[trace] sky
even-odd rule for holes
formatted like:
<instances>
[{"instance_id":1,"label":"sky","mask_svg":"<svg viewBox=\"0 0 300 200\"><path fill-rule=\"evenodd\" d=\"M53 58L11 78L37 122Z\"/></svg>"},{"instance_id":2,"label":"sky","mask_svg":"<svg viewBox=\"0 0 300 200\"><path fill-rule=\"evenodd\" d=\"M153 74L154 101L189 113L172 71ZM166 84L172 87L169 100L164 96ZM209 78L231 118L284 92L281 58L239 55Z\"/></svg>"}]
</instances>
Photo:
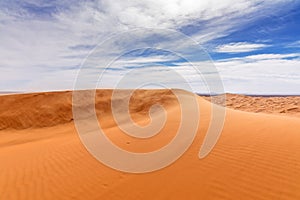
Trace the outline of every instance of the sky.
<instances>
[{"instance_id":1,"label":"sky","mask_svg":"<svg viewBox=\"0 0 300 200\"><path fill-rule=\"evenodd\" d=\"M0 0L0 91L16 91L29 92L38 91L69 90L74 88L156 87L189 88L194 92L202 93L223 91L231 93L250 94L295 94L300 94L300 1L294 0L211 0L207 1L191 0L168 0L164 1L142 0L42 0Z\"/></svg>"}]
</instances>

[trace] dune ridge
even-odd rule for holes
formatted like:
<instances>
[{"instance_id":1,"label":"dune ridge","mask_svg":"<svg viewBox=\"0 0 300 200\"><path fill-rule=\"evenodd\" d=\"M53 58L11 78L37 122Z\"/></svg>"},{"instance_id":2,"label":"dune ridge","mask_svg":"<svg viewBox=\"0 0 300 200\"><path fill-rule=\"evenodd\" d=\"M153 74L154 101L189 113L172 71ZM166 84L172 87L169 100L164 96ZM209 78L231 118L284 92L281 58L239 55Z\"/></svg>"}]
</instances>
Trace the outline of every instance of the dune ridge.
<instances>
[{"instance_id":1,"label":"dune ridge","mask_svg":"<svg viewBox=\"0 0 300 200\"><path fill-rule=\"evenodd\" d=\"M208 156L200 160L198 154L211 119L211 103L198 96L197 100L201 111L198 131L195 139L191 146L181 158L171 165L161 170L144 174L132 174L113 170L95 159L83 146L77 134L71 114L71 92L50 93L15 95L1 97L1 110L0 153L0 199L110 199L225 199L249 199L267 200L271 199L294 200L300 199L300 118L258 113L252 113L228 109L222 134L216 146ZM180 111L178 103L170 90L141 90L134 94L130 110L137 122L143 123L148 121L148 109L154 103L162 103L168 114L168 120L165 126L158 135L148 140L143 140L126 135L116 126L111 118L109 102L111 94L110 90L97 90L96 111L100 117L99 121L103 126L106 134L118 147L135 152L149 152L162 146L172 139L180 121ZM45 120L49 115L54 122L49 125L49 119ZM45 115L39 113L41 107L46 111ZM57 111L58 107L62 112ZM44 103L47 107L42 107Z\"/></svg>"},{"instance_id":2,"label":"dune ridge","mask_svg":"<svg viewBox=\"0 0 300 200\"><path fill-rule=\"evenodd\" d=\"M14 129L37 128L48 127L68 123L73 121L72 108L72 91L65 91L61 92L48 92L24 94L17 94L0 96L0 130L9 129L7 128ZM231 94L226 94L226 107L249 112L275 114L279 114L287 116L300 117L300 97L252 97L243 95ZM157 101L165 105L174 103L176 101L176 97L172 94L171 90L137 90L139 91L134 93L131 99L131 108L132 113L147 113L150 106ZM97 114L106 115L111 111L111 100L112 90L97 90L95 97L95 106ZM210 102L210 97L201 96ZM222 104L220 100L215 100L217 104Z\"/></svg>"},{"instance_id":3,"label":"dune ridge","mask_svg":"<svg viewBox=\"0 0 300 200\"><path fill-rule=\"evenodd\" d=\"M73 120L72 109L72 91L65 91L63 92L47 92L43 93L21 94L2 96L0 96L0 130L11 128L15 129L36 128L48 127L71 122ZM147 112L149 108L155 101L159 100L159 102L165 105L176 100L175 96L171 95L171 90L140 90L135 92L131 98L131 109L133 113L143 113ZM111 109L111 97L113 90L97 90L95 97L95 107L98 115L107 115Z\"/></svg>"}]
</instances>

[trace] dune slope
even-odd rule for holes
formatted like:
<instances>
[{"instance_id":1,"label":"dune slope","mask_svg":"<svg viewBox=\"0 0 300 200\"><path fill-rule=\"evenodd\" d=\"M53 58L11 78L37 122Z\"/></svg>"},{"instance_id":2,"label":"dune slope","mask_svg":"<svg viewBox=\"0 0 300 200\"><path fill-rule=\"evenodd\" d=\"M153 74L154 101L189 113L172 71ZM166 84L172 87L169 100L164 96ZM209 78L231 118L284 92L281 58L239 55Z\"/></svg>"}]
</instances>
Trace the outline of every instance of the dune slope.
<instances>
[{"instance_id":1,"label":"dune slope","mask_svg":"<svg viewBox=\"0 0 300 200\"><path fill-rule=\"evenodd\" d=\"M161 170L144 174L130 174L114 170L97 161L86 149L81 142L76 131L72 115L72 101L71 92L58 92L56 93L44 93L0 96L0 163L0 199L174 199L300 199L300 119L298 118L244 112L228 109L222 134L216 146L208 156L200 160L198 154L211 118L211 103L198 96L198 103L201 110L198 133L192 145L181 158L171 165ZM162 104L167 112L167 123L159 134L148 140L143 140L124 135L116 125L111 115L110 104L111 90L98 90L96 96L96 109L100 124L109 138L120 147L129 151L138 152L148 152L164 146L173 137L180 123L180 111L178 102L170 90L141 90L136 92L131 99L130 110L133 118L137 123L144 124L149 123L148 111L151 105L158 103Z\"/></svg>"}]
</instances>

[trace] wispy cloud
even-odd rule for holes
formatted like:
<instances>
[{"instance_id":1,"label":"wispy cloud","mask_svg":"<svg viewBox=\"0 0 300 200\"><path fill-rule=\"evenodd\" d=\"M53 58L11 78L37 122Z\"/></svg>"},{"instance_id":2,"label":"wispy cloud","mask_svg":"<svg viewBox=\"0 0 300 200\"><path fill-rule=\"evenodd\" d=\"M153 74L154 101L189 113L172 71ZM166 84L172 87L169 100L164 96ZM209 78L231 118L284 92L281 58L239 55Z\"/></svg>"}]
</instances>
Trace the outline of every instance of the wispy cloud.
<instances>
[{"instance_id":1,"label":"wispy cloud","mask_svg":"<svg viewBox=\"0 0 300 200\"><path fill-rule=\"evenodd\" d=\"M263 55L257 55L227 59L215 62L223 81L226 91L234 93L259 94L300 94L300 59L299 54L265 54Z\"/></svg>"},{"instance_id":2,"label":"wispy cloud","mask_svg":"<svg viewBox=\"0 0 300 200\"><path fill-rule=\"evenodd\" d=\"M288 44L288 45L285 46L288 48L300 48L300 40L293 42Z\"/></svg>"},{"instance_id":3,"label":"wispy cloud","mask_svg":"<svg viewBox=\"0 0 300 200\"><path fill-rule=\"evenodd\" d=\"M238 42L236 43L232 43L221 45L216 47L215 51L221 53L237 53L250 52L258 50L270 46L266 44L251 43L245 42Z\"/></svg>"},{"instance_id":4,"label":"wispy cloud","mask_svg":"<svg viewBox=\"0 0 300 200\"><path fill-rule=\"evenodd\" d=\"M260 54L248 56L247 56L242 59L247 59L260 60L264 60L281 59L287 59L298 58L300 57L300 53L294 53L292 54Z\"/></svg>"},{"instance_id":5,"label":"wispy cloud","mask_svg":"<svg viewBox=\"0 0 300 200\"><path fill-rule=\"evenodd\" d=\"M176 38L164 41L164 29L177 30L186 34L200 44L208 44L214 40L228 35L240 29L245 25L273 12L274 14L274 9L292 2L283 0L274 1L258 0L250 1L246 0L202 1L195 0L153 1L140 1L136 0L124 1L99 0L93 1L70 1L64 0L58 1L26 0L21 2L17 1L2 0L0 4L0 90L48 90L72 88L78 70L84 59L95 46L115 34L141 27L161 28L162 32L155 37L162 43L160 47L168 49L175 48L188 54L193 54L184 41ZM132 57L120 60L116 69L125 69L133 65L140 68L144 65L150 66L154 63L170 62L175 58L158 55L153 55L145 58ZM216 51L229 53L248 52L268 47L262 43L252 43L246 42L224 44L217 47ZM99 67L99 63L112 59L109 53L118 53L127 48L138 39L148 39L146 34L140 34L134 39L120 42L104 48L101 60L95 67ZM109 77L118 76L117 70L111 70ZM161 68L152 68L152 74L160 73ZM181 73L188 72L188 66L181 66ZM145 71L140 70L140 78ZM198 58L190 58L196 62ZM193 73L187 73L191 78Z\"/></svg>"}]
</instances>

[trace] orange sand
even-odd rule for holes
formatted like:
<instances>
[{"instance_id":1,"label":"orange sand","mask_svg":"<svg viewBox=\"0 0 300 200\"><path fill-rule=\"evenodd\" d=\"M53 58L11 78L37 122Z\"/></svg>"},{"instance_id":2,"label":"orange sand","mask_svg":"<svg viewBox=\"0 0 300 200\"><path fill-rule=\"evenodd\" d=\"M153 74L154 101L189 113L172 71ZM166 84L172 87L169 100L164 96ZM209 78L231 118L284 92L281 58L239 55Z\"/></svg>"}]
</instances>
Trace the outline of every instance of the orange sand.
<instances>
[{"instance_id":1,"label":"orange sand","mask_svg":"<svg viewBox=\"0 0 300 200\"><path fill-rule=\"evenodd\" d=\"M71 92L56 92L52 93L44 93L0 96L0 200L15 199L110 199L248 199L300 199L300 119L295 117L282 116L258 113L253 113L227 109L225 125L218 143L210 154L201 160L197 157L210 121L210 103L199 96L198 101L201 111L198 133L192 145L182 157L170 166L155 172L144 174L130 174L117 171L107 167L90 155L82 144L76 132L73 121L71 105L72 101ZM168 112L168 122L159 135L145 141L125 135L116 127L110 112L110 100L111 90L98 90L96 101L96 107L101 126L105 128L106 133L113 142L123 148L131 151L142 152L152 151L166 144L174 135L180 121L180 112L178 103L170 90L148 90L137 91L131 100L130 108L133 119L138 123L145 124L149 122L148 109L153 103L162 103ZM255 104L249 105L249 111L256 110Z\"/></svg>"},{"instance_id":2,"label":"orange sand","mask_svg":"<svg viewBox=\"0 0 300 200\"><path fill-rule=\"evenodd\" d=\"M283 97L277 96L272 97L258 96L253 97L249 96L234 94L226 94L226 107L249 112L262 113L266 113L284 115L289 116L300 117L300 96L287 96ZM222 100L217 98L216 101L217 104L223 104ZM206 99L211 101L211 97L203 97Z\"/></svg>"}]
</instances>

